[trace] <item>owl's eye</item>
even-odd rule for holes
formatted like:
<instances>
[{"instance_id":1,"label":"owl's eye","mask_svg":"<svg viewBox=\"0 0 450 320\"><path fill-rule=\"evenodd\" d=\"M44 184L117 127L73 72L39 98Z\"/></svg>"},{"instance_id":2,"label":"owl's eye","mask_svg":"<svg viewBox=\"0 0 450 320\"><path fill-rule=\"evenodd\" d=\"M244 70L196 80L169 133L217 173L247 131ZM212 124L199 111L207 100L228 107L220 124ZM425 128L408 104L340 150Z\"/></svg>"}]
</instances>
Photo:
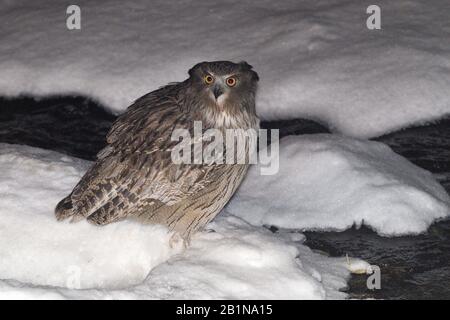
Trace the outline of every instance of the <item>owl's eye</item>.
<instances>
[{"instance_id":1,"label":"owl's eye","mask_svg":"<svg viewBox=\"0 0 450 320\"><path fill-rule=\"evenodd\" d=\"M230 87L234 87L235 86L237 81L236 80L234 77L231 77L226 80L226 84Z\"/></svg>"},{"instance_id":2,"label":"owl's eye","mask_svg":"<svg viewBox=\"0 0 450 320\"><path fill-rule=\"evenodd\" d=\"M209 85L213 83L214 82L214 78L210 75L206 75L204 78L204 82Z\"/></svg>"}]
</instances>

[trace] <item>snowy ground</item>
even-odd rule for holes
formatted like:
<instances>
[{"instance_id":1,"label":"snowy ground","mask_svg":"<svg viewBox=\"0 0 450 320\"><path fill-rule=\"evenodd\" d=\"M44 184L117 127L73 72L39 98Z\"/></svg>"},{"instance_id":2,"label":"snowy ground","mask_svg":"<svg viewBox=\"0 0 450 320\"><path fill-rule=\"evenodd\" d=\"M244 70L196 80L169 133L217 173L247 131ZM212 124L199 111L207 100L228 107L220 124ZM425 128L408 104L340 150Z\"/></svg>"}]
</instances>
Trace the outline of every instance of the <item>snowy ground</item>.
<instances>
[{"instance_id":1,"label":"snowy ground","mask_svg":"<svg viewBox=\"0 0 450 320\"><path fill-rule=\"evenodd\" d=\"M438 183L431 173L416 166L394 152L383 143L352 139L336 135L323 134L286 137L280 141L280 157L279 172L274 175L261 176L259 165L251 168L247 177L232 201L227 206L228 211L255 225L275 225L280 227L313 230L345 230L354 225L359 226L364 223L382 235L393 236L425 232L431 223L450 214L450 198L443 187Z\"/></svg>"},{"instance_id":2,"label":"snowy ground","mask_svg":"<svg viewBox=\"0 0 450 320\"><path fill-rule=\"evenodd\" d=\"M59 199L67 194L84 172L89 162L67 157L55 152L24 146L0 144L0 162L2 170L0 174L0 280L0 298L190 298L317 299L346 297L339 289L345 288L350 269L356 267L363 270L367 265L351 258L349 266L346 259L330 258L313 252L302 244L304 236L294 231L275 235L263 228L254 227L238 218L225 213L208 227L212 230L200 233L192 242L192 246L183 252L180 247L170 248L168 242L170 235L163 227L146 226L126 221L103 227L92 226L85 222L73 224L56 222L52 211ZM90 290L70 290L66 288L94 288Z\"/></svg>"},{"instance_id":3,"label":"snowy ground","mask_svg":"<svg viewBox=\"0 0 450 320\"><path fill-rule=\"evenodd\" d=\"M424 231L432 220L449 214L449 198L429 173L409 163L382 144L326 135L283 138L281 145L280 173L270 178L255 175L255 166L229 207L203 232L197 235L189 248L183 251L181 246L171 248L168 243L170 235L164 227L145 226L128 221L97 227L84 222L74 224L57 222L53 215L53 209L58 200L68 193L87 168L89 162L65 156L55 152L24 146L0 144L0 198L2 204L0 208L0 298L200 298L307 299L344 298L345 294L338 290L346 286L349 270L363 272L369 265L356 259L330 258L313 252L303 244L304 236L293 228L309 226L316 229L347 228L354 222L360 224L362 219L382 233L386 234ZM248 224L242 218L256 224L273 223L290 229L274 234L264 228ZM288 176L299 177L295 181Z\"/></svg>"},{"instance_id":4,"label":"snowy ground","mask_svg":"<svg viewBox=\"0 0 450 320\"><path fill-rule=\"evenodd\" d=\"M209 0L191 1L139 0L75 1L81 7L82 21L81 30L69 31L66 27L66 3L54 0L39 1L13 0L0 3L0 95L15 95L23 93L38 95L74 93L96 98L115 111L122 111L136 98L169 82L185 80L189 68L201 60L247 60L260 73L261 81L257 104L259 114L265 119L303 117L318 119L331 125L335 130L352 136L371 137L414 123L434 119L449 113L448 90L450 86L450 20L448 16L450 4L449 0L380 0L375 3L381 7L381 30L367 30L366 25L366 9L372 3L358 0L280 1L213 1Z\"/></svg>"}]
</instances>

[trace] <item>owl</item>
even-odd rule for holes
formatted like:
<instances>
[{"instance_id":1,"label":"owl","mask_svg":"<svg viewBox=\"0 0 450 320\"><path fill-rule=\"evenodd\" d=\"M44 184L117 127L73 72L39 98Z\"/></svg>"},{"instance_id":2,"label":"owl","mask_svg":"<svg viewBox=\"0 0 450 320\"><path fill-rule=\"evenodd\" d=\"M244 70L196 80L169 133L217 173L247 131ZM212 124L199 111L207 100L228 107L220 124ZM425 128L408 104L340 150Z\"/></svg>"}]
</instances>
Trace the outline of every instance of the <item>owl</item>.
<instances>
[{"instance_id":1,"label":"owl","mask_svg":"<svg viewBox=\"0 0 450 320\"><path fill-rule=\"evenodd\" d=\"M228 61L200 62L189 70L189 78L182 82L171 83L139 98L116 121L107 135L107 146L98 153L97 159L68 196L60 201L55 209L56 219L61 220L68 218L73 222L84 219L96 225L103 225L129 218L152 224L162 224L188 242L193 234L201 229L217 215L233 195L246 174L249 163L239 163L174 163L171 152L178 142L173 139L172 134L175 129L183 129L193 133L194 123L200 121L204 130L212 128L223 132L227 129L258 129L259 123L255 108L255 95L259 78L256 72L246 62L234 63ZM223 157L227 151L225 146Z\"/></svg>"}]
</instances>

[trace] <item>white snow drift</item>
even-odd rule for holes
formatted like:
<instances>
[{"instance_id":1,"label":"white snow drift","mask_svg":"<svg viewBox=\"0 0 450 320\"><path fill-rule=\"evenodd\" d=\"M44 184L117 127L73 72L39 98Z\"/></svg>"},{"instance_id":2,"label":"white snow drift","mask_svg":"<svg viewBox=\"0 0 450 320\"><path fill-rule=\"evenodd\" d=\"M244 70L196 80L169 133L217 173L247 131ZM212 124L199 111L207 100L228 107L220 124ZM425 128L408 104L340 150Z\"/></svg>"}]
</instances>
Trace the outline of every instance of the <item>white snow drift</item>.
<instances>
[{"instance_id":1,"label":"white snow drift","mask_svg":"<svg viewBox=\"0 0 450 320\"><path fill-rule=\"evenodd\" d=\"M276 175L260 176L259 166L253 166L237 193L227 207L227 211L256 225L275 225L280 227L319 230L344 230L354 225L358 226L365 224L383 235L399 235L425 232L430 224L437 219L450 215L450 199L443 187L437 182L431 173L414 165L382 143L359 140L333 135L316 135L292 136L280 140L280 170Z\"/></svg>"},{"instance_id":2,"label":"white snow drift","mask_svg":"<svg viewBox=\"0 0 450 320\"><path fill-rule=\"evenodd\" d=\"M58 200L68 193L87 168L89 162L67 157L58 153L25 146L0 144L0 288L0 298L183 298L251 298L255 299L280 298L307 299L342 298L346 295L338 290L345 287L350 268L360 265L361 261L356 259L347 264L345 259L329 258L313 252L302 244L304 237L296 232L273 234L264 228L254 227L240 219L223 213L216 221L209 225L215 232L202 232L193 239L191 247L180 254L180 248L171 249L168 244L170 235L164 227L142 225L126 221L102 227L93 226L83 221L75 224L57 222L52 211ZM71 290L67 288L93 288L89 290ZM362 269L368 265L363 262Z\"/></svg>"},{"instance_id":3,"label":"white snow drift","mask_svg":"<svg viewBox=\"0 0 450 320\"><path fill-rule=\"evenodd\" d=\"M346 1L248 0L218 1L214 0L184 1L109 0L97 2L82 0L75 2L81 9L81 30L66 29L66 3L57 0L29 1L2 1L0 8L0 94L13 96L23 93L37 95L62 94L81 94L96 98L115 111L122 111L136 98L169 82L184 80L190 67L203 60L248 60L260 74L261 80L257 103L258 112L264 119L307 117L322 120L339 132L360 137L375 136L415 122L431 120L450 113L447 90L450 86L450 20L448 16L450 4L449 0L400 0L396 1L380 0L375 3L381 7L381 30L367 30L366 25L368 3L357 0Z\"/></svg>"},{"instance_id":4,"label":"white snow drift","mask_svg":"<svg viewBox=\"0 0 450 320\"><path fill-rule=\"evenodd\" d=\"M264 229L254 227L235 217L223 215L210 225L216 232L204 232L197 235L190 248L183 253L175 256L153 269L142 283L109 290L102 289L70 290L66 288L36 286L9 280L0 282L0 298L14 299L16 298L71 299L228 299L336 299L345 298L346 294L337 290L345 287L350 270L354 272L354 266L363 271L369 267L367 263L357 259L350 259L349 265L345 258L330 258L314 252L300 243L303 238L299 233L287 233L276 236ZM99 269L83 276L94 277L102 272L108 272L108 269ZM51 266L51 262L40 262Z\"/></svg>"},{"instance_id":5,"label":"white snow drift","mask_svg":"<svg viewBox=\"0 0 450 320\"><path fill-rule=\"evenodd\" d=\"M53 214L54 208L58 201L70 192L86 170L89 162L75 159L50 151L23 146L0 144L0 279L12 279L33 284L58 286L91 287L114 287L138 283L144 279L152 267L169 257L168 232L163 227L147 226L127 221L119 224L113 224L100 228L83 221L77 224L57 223ZM78 285L77 274L82 275Z\"/></svg>"}]
</instances>

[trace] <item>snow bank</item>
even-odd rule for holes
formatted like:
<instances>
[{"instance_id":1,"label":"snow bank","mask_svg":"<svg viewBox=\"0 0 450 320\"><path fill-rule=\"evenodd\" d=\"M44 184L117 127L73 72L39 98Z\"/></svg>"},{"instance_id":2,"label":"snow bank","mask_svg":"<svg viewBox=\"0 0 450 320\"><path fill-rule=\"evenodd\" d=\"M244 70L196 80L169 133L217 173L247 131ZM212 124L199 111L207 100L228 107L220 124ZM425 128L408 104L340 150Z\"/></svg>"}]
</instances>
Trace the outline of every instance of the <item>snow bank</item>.
<instances>
[{"instance_id":1,"label":"snow bank","mask_svg":"<svg viewBox=\"0 0 450 320\"><path fill-rule=\"evenodd\" d=\"M437 219L450 215L450 199L443 187L437 182L431 173L416 166L394 152L387 146L378 142L364 141L333 135L320 134L316 135L292 136L280 140L280 168L277 174L270 176L261 176L259 166L253 166L237 193L227 207L229 212L246 220L255 225L265 224L288 228L320 230L344 230L353 226L367 225L383 235L401 235L425 232L430 224Z\"/></svg>"},{"instance_id":2,"label":"snow bank","mask_svg":"<svg viewBox=\"0 0 450 320\"><path fill-rule=\"evenodd\" d=\"M208 226L209 230L196 234L189 249L169 248L170 233L162 226L145 226L129 221L98 227L82 222L74 224L56 222L52 211L59 199L68 193L85 171L90 163L53 152L25 146L0 144L0 298L105 299L182 299L234 298L239 299L333 299L346 297L340 290L345 287L349 272L366 272L368 264L358 259L330 258L312 251L303 244L304 236L291 229L346 229L352 225L367 224L382 234L390 235L423 232L433 220L448 215L450 199L430 173L413 165L382 144L330 135L291 136L281 140L280 172L273 176L260 176L258 167L254 166L233 200L221 214ZM290 229L272 233L258 225L271 224Z\"/></svg>"},{"instance_id":3,"label":"snow bank","mask_svg":"<svg viewBox=\"0 0 450 320\"><path fill-rule=\"evenodd\" d=\"M56 222L53 213L54 208L58 201L70 192L87 168L89 162L75 159L50 151L23 146L0 144L0 279L12 279L37 285L70 286L83 288L90 287L116 287L139 283L146 277L150 269L169 257L168 234L164 227L146 226L131 222L109 225L104 228L91 225L84 221L76 224Z\"/></svg>"},{"instance_id":4,"label":"snow bank","mask_svg":"<svg viewBox=\"0 0 450 320\"><path fill-rule=\"evenodd\" d=\"M306 299L344 298L345 294L338 290L346 286L349 270L360 264L360 260L352 260L349 266L344 258L330 258L313 252L302 244L304 235L288 232L273 234L263 228L251 226L239 218L224 213L208 226L215 232L201 232L193 239L191 247L181 253L179 248L171 249L168 245L169 235L164 227L146 226L126 221L102 227L93 226L83 222L73 224L57 222L53 215L53 209L59 199L68 193L87 168L89 162L67 157L55 152L24 146L0 144L0 285L0 298L19 298L62 299L66 298L119 299L230 298L277 299L281 298ZM84 290L75 290L67 288L92 288Z\"/></svg>"},{"instance_id":5,"label":"snow bank","mask_svg":"<svg viewBox=\"0 0 450 320\"><path fill-rule=\"evenodd\" d=\"M375 136L415 122L434 119L450 113L447 90L450 86L450 22L448 15L450 4L447 0L402 0L396 1L380 0L375 3L381 7L382 30L367 30L366 24L368 4L357 0L345 1L271 1L222 1L212 0L170 2L162 0L149 2L144 0L121 1L115 0L97 2L80 0L82 30L66 30L66 4L55 0L45 0L34 3L24 0L2 2L0 10L0 71L0 94L13 96L22 93L37 95L68 93L81 94L95 98L116 111L122 111L136 98L169 82L184 80L191 65L204 60L248 60L260 74L261 80L257 104L259 114L266 119L306 117L322 120L341 133L362 137Z\"/></svg>"},{"instance_id":6,"label":"snow bank","mask_svg":"<svg viewBox=\"0 0 450 320\"><path fill-rule=\"evenodd\" d=\"M192 246L183 253L175 256L154 269L143 283L119 289L105 290L92 289L86 290L71 290L64 288L51 288L35 287L13 281L0 281L0 298L89 299L296 299L338 299L345 298L346 294L337 290L344 288L349 274L349 269L353 269L353 265L368 269L368 264L357 259L351 259L348 265L346 258L330 258L312 251L300 243L303 238L299 233L287 233L276 236L264 229L253 227L240 219L229 215L221 215L210 226L215 232L200 232L192 242Z\"/></svg>"}]
</instances>

